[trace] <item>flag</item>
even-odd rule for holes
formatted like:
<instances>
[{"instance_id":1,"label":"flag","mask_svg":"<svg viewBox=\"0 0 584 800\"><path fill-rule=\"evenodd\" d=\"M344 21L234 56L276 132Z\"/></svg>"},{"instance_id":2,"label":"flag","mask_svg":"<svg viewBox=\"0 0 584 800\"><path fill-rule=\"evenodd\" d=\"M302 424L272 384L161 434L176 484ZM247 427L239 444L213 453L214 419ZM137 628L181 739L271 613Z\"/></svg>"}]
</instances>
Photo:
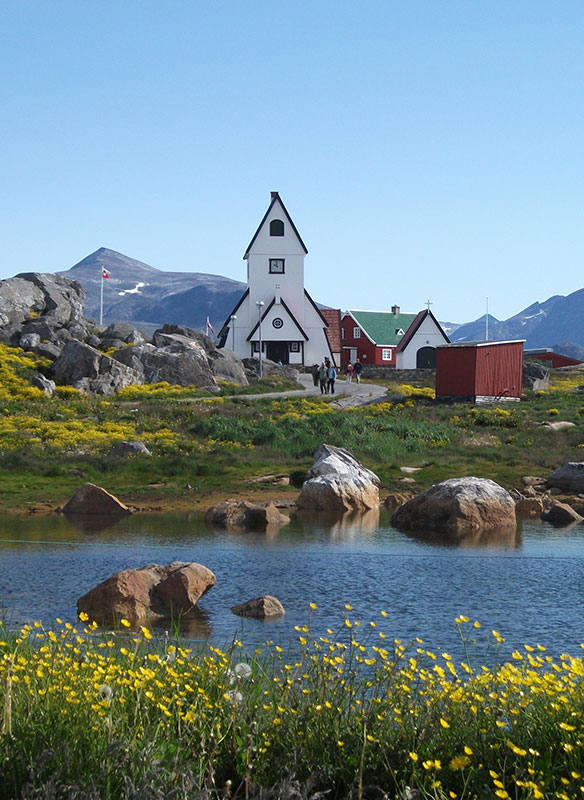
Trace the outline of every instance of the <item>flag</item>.
<instances>
[{"instance_id":1,"label":"flag","mask_svg":"<svg viewBox=\"0 0 584 800\"><path fill-rule=\"evenodd\" d=\"M211 324L208 316L207 315L206 324L208 332L210 330L213 335L214 336L215 336L215 332Z\"/></svg>"},{"instance_id":2,"label":"flag","mask_svg":"<svg viewBox=\"0 0 584 800\"><path fill-rule=\"evenodd\" d=\"M101 271L101 275L102 279L105 279L110 278L110 272L102 265Z\"/></svg>"}]
</instances>

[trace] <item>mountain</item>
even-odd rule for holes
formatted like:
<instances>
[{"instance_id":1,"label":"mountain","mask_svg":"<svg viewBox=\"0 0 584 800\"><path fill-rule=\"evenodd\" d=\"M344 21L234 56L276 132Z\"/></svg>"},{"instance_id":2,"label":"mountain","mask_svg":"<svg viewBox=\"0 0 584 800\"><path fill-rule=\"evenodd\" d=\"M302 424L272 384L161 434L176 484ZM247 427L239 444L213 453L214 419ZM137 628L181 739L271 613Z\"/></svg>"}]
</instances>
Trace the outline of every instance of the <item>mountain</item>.
<instances>
[{"instance_id":1,"label":"mountain","mask_svg":"<svg viewBox=\"0 0 584 800\"><path fill-rule=\"evenodd\" d=\"M103 281L103 323L108 324L115 321L126 321L149 331L167 322L184 325L196 329L205 330L207 315L217 332L246 288L246 284L216 275L190 272L165 272L103 246L69 269L60 273L66 277L81 282L86 292L85 315L99 321L100 313L101 271L103 266L111 275Z\"/></svg>"},{"instance_id":2,"label":"mountain","mask_svg":"<svg viewBox=\"0 0 584 800\"><path fill-rule=\"evenodd\" d=\"M584 289L580 289L567 296L555 295L542 303L536 302L517 314L504 321L500 321L490 315L488 321L488 340L502 340L525 339L525 349L557 346L558 342L569 345L584 346ZM486 314L475 321L461 325L451 334L451 341L458 342L484 340L486 332Z\"/></svg>"}]
</instances>

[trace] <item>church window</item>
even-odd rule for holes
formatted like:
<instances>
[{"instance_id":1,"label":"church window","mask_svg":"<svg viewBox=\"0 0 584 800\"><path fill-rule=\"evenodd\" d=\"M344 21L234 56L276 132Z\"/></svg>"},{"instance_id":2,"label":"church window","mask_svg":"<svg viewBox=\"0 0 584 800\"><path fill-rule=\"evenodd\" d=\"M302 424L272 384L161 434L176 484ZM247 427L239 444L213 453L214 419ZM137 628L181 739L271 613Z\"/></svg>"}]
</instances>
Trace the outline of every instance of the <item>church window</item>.
<instances>
[{"instance_id":1,"label":"church window","mask_svg":"<svg viewBox=\"0 0 584 800\"><path fill-rule=\"evenodd\" d=\"M299 352L300 350L300 343L298 342L291 342L290 345L290 352Z\"/></svg>"},{"instance_id":2,"label":"church window","mask_svg":"<svg viewBox=\"0 0 584 800\"><path fill-rule=\"evenodd\" d=\"M270 229L269 227L270 236L284 236L284 222L279 219L273 219L270 223Z\"/></svg>"}]
</instances>

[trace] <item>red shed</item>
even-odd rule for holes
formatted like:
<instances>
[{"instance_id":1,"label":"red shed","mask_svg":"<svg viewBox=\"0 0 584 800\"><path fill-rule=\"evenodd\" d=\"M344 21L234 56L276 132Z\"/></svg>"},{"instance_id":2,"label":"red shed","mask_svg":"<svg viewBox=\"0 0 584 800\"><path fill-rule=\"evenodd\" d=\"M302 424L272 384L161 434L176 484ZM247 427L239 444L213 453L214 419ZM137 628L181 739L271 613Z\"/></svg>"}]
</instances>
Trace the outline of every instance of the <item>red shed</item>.
<instances>
[{"instance_id":1,"label":"red shed","mask_svg":"<svg viewBox=\"0 0 584 800\"><path fill-rule=\"evenodd\" d=\"M455 398L461 400L475 402L488 402L504 400L518 400L521 396L522 386L523 345L525 340L508 341L478 342L449 344L437 347L436 382L436 398Z\"/></svg>"},{"instance_id":2,"label":"red shed","mask_svg":"<svg viewBox=\"0 0 584 800\"><path fill-rule=\"evenodd\" d=\"M554 369L569 366L578 366L582 364L582 361L553 351L552 348L544 348L546 349L530 350L524 351L524 358L527 360L539 360L545 363L545 365Z\"/></svg>"}]
</instances>

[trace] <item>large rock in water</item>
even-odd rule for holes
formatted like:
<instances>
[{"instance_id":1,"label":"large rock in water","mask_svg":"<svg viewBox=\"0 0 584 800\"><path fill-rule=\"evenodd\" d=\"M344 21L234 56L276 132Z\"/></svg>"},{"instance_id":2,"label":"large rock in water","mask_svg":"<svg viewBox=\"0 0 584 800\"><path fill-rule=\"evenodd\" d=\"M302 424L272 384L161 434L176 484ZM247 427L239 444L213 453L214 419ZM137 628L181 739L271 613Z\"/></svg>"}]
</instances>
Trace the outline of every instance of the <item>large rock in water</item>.
<instances>
[{"instance_id":1,"label":"large rock in water","mask_svg":"<svg viewBox=\"0 0 584 800\"><path fill-rule=\"evenodd\" d=\"M547 479L546 484L548 488L556 487L570 492L579 493L584 493L584 462L568 462L552 473Z\"/></svg>"},{"instance_id":2,"label":"large rock in water","mask_svg":"<svg viewBox=\"0 0 584 800\"><path fill-rule=\"evenodd\" d=\"M273 503L260 504L247 501L228 500L218 505L209 508L205 516L205 521L210 527L237 528L252 530L262 530L274 526L280 526L290 522L289 517L280 513Z\"/></svg>"},{"instance_id":3,"label":"large rock in water","mask_svg":"<svg viewBox=\"0 0 584 800\"><path fill-rule=\"evenodd\" d=\"M132 513L130 509L122 503L114 496L109 493L104 489L91 483L87 483L80 487L62 509L65 514L99 515L103 516L107 515L120 516L128 515Z\"/></svg>"},{"instance_id":4,"label":"large rock in water","mask_svg":"<svg viewBox=\"0 0 584 800\"><path fill-rule=\"evenodd\" d=\"M123 618L136 625L149 621L168 618L177 618L188 615L193 609L200 598L204 594L216 584L216 578L210 570L202 565L192 562L175 562L168 566L152 564L139 569L128 569L117 573L96 586L77 601L78 613L86 613L91 620L103 624L116 624Z\"/></svg>"},{"instance_id":5,"label":"large rock in water","mask_svg":"<svg viewBox=\"0 0 584 800\"><path fill-rule=\"evenodd\" d=\"M284 615L285 611L280 601L276 598L270 595L265 595L234 606L230 609L233 614L244 617L259 619L266 619L279 617Z\"/></svg>"},{"instance_id":6,"label":"large rock in water","mask_svg":"<svg viewBox=\"0 0 584 800\"><path fill-rule=\"evenodd\" d=\"M516 524L515 503L511 495L494 481L473 477L447 479L403 504L392 517L391 523L399 529L442 531L453 534L463 534L472 530L505 528L515 528Z\"/></svg>"},{"instance_id":7,"label":"large rock in water","mask_svg":"<svg viewBox=\"0 0 584 800\"><path fill-rule=\"evenodd\" d=\"M308 509L343 511L372 509L379 506L378 476L364 467L345 449L324 444L315 452L315 463L308 473L308 479L304 482L300 495L296 501L298 507Z\"/></svg>"},{"instance_id":8,"label":"large rock in water","mask_svg":"<svg viewBox=\"0 0 584 800\"><path fill-rule=\"evenodd\" d=\"M84 392L103 395L111 395L128 386L145 382L138 372L109 357L92 347L79 341L74 340L67 343L63 350L52 366L52 372L60 380Z\"/></svg>"}]
</instances>

